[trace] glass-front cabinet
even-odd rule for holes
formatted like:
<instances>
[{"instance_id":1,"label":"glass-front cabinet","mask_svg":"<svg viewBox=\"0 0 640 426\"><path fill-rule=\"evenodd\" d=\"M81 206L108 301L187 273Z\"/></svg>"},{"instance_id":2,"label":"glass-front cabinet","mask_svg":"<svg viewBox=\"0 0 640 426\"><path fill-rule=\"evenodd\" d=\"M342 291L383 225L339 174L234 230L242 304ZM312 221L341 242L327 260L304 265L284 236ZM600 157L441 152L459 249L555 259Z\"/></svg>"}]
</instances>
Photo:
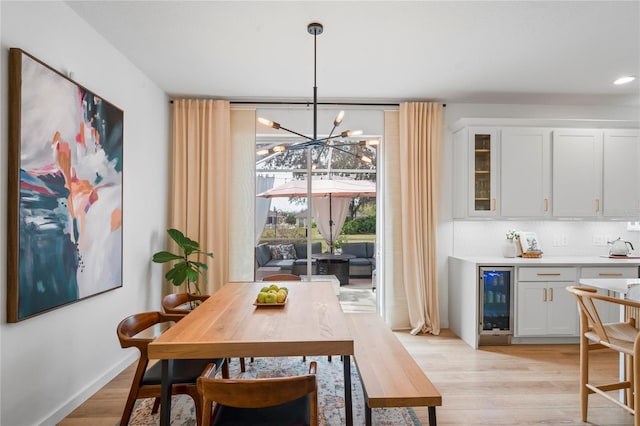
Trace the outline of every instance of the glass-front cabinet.
<instances>
[{"instance_id":1,"label":"glass-front cabinet","mask_svg":"<svg viewBox=\"0 0 640 426\"><path fill-rule=\"evenodd\" d=\"M498 215L498 161L497 157L498 149L498 133L496 129L491 129L471 128L469 132L470 143L469 144L471 152L469 156L470 162L470 171L469 212L470 216L494 216Z\"/></svg>"}]
</instances>

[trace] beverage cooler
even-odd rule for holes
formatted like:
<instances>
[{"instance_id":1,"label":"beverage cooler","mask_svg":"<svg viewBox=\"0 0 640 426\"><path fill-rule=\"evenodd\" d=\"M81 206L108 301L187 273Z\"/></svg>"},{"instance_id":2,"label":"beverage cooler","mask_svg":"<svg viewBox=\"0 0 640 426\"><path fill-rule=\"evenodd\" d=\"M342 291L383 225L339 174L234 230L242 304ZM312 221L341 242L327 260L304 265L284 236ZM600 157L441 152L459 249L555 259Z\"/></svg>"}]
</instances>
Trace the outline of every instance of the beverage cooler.
<instances>
[{"instance_id":1,"label":"beverage cooler","mask_svg":"<svg viewBox=\"0 0 640 426\"><path fill-rule=\"evenodd\" d=\"M480 267L479 282L479 331L479 345L506 345L511 343L514 327L513 309L514 295L514 272L513 267Z\"/></svg>"}]
</instances>

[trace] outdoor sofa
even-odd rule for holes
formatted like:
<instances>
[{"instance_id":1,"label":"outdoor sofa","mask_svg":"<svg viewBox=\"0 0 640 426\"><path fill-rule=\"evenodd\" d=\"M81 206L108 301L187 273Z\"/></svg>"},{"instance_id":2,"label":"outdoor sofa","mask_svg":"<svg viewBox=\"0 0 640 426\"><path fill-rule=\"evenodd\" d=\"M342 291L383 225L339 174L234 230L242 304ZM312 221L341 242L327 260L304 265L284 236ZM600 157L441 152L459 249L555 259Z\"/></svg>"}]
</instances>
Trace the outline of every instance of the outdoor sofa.
<instances>
[{"instance_id":1,"label":"outdoor sofa","mask_svg":"<svg viewBox=\"0 0 640 426\"><path fill-rule=\"evenodd\" d=\"M349 260L349 275L353 277L372 277L372 272L376 269L375 250L375 243L371 242L356 242L352 243L343 243L341 247L341 253L353 255L356 257Z\"/></svg>"},{"instance_id":2,"label":"outdoor sofa","mask_svg":"<svg viewBox=\"0 0 640 426\"><path fill-rule=\"evenodd\" d=\"M255 247L256 268L257 267L256 279L260 279L267 275L281 273L291 273L295 275L306 275L307 269L307 243L263 243ZM360 277L371 277L375 266L375 244L368 242L360 242L358 243L344 243L341 248L343 254L350 254L356 257L349 259L349 276ZM321 253L321 243L312 243L312 253ZM312 258L312 274L317 274L316 260Z\"/></svg>"},{"instance_id":3,"label":"outdoor sofa","mask_svg":"<svg viewBox=\"0 0 640 426\"><path fill-rule=\"evenodd\" d=\"M297 275L306 275L307 269L307 242L303 243L266 243L256 246L255 251L255 257L257 265L257 271L256 278L259 279L266 275L280 273L291 273ZM312 253L321 253L322 249L321 242L312 243ZM316 260L312 258L312 274L317 274L317 269Z\"/></svg>"}]
</instances>

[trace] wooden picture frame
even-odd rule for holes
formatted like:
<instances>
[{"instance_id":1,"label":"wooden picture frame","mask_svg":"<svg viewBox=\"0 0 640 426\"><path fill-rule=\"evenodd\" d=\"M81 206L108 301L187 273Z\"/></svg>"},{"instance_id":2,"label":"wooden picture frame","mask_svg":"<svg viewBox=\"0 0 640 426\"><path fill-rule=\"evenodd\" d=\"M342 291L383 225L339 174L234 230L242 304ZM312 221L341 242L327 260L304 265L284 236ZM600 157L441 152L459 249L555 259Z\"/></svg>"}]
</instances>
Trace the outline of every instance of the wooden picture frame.
<instances>
[{"instance_id":1,"label":"wooden picture frame","mask_svg":"<svg viewBox=\"0 0 640 426\"><path fill-rule=\"evenodd\" d=\"M522 255L525 255L529 253L541 253L542 249L536 233L532 232L520 232L518 241Z\"/></svg>"},{"instance_id":2,"label":"wooden picture frame","mask_svg":"<svg viewBox=\"0 0 640 426\"><path fill-rule=\"evenodd\" d=\"M20 49L10 48L9 53L9 136L8 147L7 322L16 322L122 286L122 191L124 114L122 110Z\"/></svg>"}]
</instances>

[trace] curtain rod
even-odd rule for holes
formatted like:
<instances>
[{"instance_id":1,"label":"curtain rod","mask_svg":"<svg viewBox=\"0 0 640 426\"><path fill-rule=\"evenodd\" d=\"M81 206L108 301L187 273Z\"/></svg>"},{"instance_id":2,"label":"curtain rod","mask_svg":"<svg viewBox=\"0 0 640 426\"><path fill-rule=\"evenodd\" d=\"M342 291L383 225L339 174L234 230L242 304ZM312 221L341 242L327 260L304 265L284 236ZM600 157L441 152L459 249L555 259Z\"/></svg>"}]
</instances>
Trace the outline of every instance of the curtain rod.
<instances>
[{"instance_id":1,"label":"curtain rod","mask_svg":"<svg viewBox=\"0 0 640 426\"><path fill-rule=\"evenodd\" d=\"M268 105L312 105L312 102L300 101L289 102L285 101L230 101L231 104L245 104ZM383 106L396 107L400 105L399 103L372 103L350 102L318 102L317 105L331 105L358 106ZM171 99L169 103L173 104L173 99ZM446 107L446 104L441 104L445 107Z\"/></svg>"}]
</instances>

